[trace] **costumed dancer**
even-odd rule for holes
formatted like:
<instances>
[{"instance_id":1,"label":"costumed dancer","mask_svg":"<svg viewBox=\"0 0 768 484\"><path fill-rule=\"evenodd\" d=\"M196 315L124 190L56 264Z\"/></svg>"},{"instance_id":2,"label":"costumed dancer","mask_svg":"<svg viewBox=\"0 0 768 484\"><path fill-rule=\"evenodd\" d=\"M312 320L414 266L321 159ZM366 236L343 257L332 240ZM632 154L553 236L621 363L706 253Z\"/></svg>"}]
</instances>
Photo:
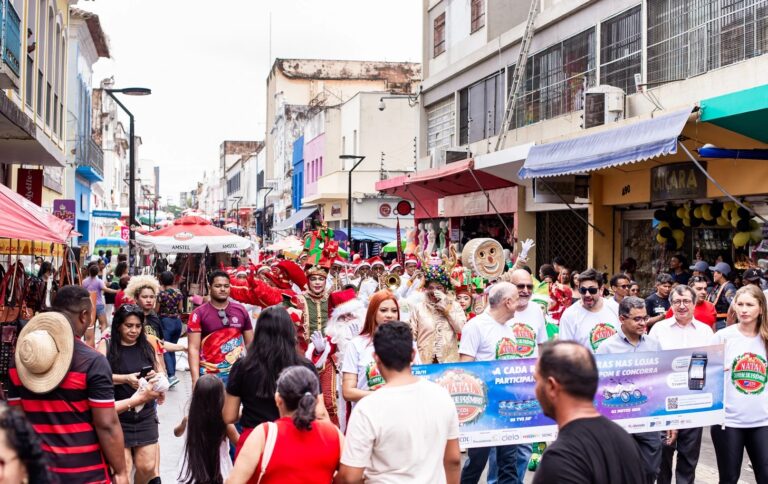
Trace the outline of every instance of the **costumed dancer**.
<instances>
[{"instance_id":1,"label":"costumed dancer","mask_svg":"<svg viewBox=\"0 0 768 484\"><path fill-rule=\"evenodd\" d=\"M458 346L459 336L466 321L465 311L456 301L454 296L448 293L453 287L450 276L456 263L456 255L452 245L449 249L450 256L431 260L429 264L424 264L425 298L413 308L410 314L410 322L420 357L422 362L438 363L455 362L459 360ZM436 265L436 261L443 262Z\"/></svg>"},{"instance_id":2,"label":"costumed dancer","mask_svg":"<svg viewBox=\"0 0 768 484\"><path fill-rule=\"evenodd\" d=\"M332 421L345 431L347 422L351 408L351 404L344 400L341 392L342 380L341 366L344 358L344 353L347 343L359 334L365 319L366 310L364 304L356 296L355 290L351 288L329 294L328 305L330 314L324 337L320 337L317 333L313 333L312 339L305 356L313 361L318 370L325 405Z\"/></svg>"},{"instance_id":3,"label":"costumed dancer","mask_svg":"<svg viewBox=\"0 0 768 484\"><path fill-rule=\"evenodd\" d=\"M326 283L332 262L335 259L339 244L333 240L325 242L321 250L311 255L307 260L305 267L305 273L308 281L307 288L300 297L304 307L301 332L299 343L300 347L306 351L312 337L324 337L325 326L328 319L328 292L326 288Z\"/></svg>"}]
</instances>

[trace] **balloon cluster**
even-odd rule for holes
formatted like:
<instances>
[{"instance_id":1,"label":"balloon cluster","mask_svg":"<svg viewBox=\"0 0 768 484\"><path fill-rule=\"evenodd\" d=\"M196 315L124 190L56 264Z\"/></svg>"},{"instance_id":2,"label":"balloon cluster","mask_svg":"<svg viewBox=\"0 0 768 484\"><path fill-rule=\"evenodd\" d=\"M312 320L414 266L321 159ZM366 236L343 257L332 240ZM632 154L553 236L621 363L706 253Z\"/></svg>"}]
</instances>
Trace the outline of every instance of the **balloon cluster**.
<instances>
[{"instance_id":1,"label":"balloon cluster","mask_svg":"<svg viewBox=\"0 0 768 484\"><path fill-rule=\"evenodd\" d=\"M695 204L688 202L676 208L672 204L654 212L654 218L659 221L656 239L658 243L663 245L668 249L681 249L685 236L683 227L732 227L737 231L733 239L734 246L738 248L746 246L750 241L756 243L762 240L762 231L759 224L751 218L750 211L731 201L725 203L716 200L710 204Z\"/></svg>"}]
</instances>

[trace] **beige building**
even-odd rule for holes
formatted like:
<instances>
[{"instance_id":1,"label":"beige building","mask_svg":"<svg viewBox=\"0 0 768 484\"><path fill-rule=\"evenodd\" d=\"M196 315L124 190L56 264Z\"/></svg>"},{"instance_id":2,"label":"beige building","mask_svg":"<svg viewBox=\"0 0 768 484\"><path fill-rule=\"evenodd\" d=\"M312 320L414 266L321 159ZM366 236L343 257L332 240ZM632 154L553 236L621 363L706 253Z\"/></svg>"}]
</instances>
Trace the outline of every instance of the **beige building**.
<instances>
[{"instance_id":1,"label":"beige building","mask_svg":"<svg viewBox=\"0 0 768 484\"><path fill-rule=\"evenodd\" d=\"M293 144L301 135L310 111L343 104L359 92L378 92L398 94L412 93L421 77L420 66L416 63L298 59L276 59L267 79L267 102L265 147L266 161L264 185L257 187L261 193L267 185L274 187L266 203L272 206L275 223L285 220L295 210L291 201Z\"/></svg>"}]
</instances>

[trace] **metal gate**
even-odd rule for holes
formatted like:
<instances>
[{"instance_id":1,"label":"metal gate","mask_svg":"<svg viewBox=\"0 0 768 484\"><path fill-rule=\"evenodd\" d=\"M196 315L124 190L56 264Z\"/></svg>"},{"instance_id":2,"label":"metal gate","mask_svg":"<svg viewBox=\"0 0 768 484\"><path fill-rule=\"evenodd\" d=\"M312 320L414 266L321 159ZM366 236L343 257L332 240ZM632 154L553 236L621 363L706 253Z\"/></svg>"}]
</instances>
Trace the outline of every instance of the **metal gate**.
<instances>
[{"instance_id":1,"label":"metal gate","mask_svg":"<svg viewBox=\"0 0 768 484\"><path fill-rule=\"evenodd\" d=\"M536 259L537 268L546 263L551 263L554 258L558 256L565 259L568 269L582 271L587 268L587 225L570 210L538 212L536 216ZM576 210L582 217L587 218L587 209Z\"/></svg>"}]
</instances>

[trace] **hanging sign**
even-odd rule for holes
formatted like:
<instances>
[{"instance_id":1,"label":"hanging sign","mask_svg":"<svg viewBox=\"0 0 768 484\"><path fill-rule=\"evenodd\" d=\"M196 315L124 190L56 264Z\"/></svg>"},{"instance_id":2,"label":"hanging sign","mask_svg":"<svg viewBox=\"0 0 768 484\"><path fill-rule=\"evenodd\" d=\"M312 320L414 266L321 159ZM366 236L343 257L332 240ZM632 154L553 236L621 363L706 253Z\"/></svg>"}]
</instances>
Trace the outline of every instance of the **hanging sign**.
<instances>
[{"instance_id":1,"label":"hanging sign","mask_svg":"<svg viewBox=\"0 0 768 484\"><path fill-rule=\"evenodd\" d=\"M17 193L21 195L33 203L39 206L42 204L43 170L39 169L32 169L18 168Z\"/></svg>"}]
</instances>

